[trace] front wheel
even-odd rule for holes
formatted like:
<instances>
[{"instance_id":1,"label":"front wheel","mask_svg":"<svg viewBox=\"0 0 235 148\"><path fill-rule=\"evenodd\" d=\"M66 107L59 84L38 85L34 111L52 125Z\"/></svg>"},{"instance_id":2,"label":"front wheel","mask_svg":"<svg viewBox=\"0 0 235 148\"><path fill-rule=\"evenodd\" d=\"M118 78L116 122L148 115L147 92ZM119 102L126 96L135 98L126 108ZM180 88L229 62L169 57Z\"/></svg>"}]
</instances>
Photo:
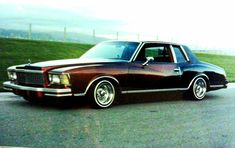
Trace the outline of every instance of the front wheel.
<instances>
[{"instance_id":1,"label":"front wheel","mask_svg":"<svg viewBox=\"0 0 235 148\"><path fill-rule=\"evenodd\" d=\"M200 77L196 79L193 83L189 91L189 95L195 100L201 100L205 97L207 90L207 84L204 78Z\"/></svg>"},{"instance_id":2,"label":"front wheel","mask_svg":"<svg viewBox=\"0 0 235 148\"><path fill-rule=\"evenodd\" d=\"M93 104L96 108L107 108L111 106L114 101L116 93L115 89L113 85L110 81L106 80L103 80L96 83L93 86L89 94L90 96L90 98Z\"/></svg>"}]
</instances>

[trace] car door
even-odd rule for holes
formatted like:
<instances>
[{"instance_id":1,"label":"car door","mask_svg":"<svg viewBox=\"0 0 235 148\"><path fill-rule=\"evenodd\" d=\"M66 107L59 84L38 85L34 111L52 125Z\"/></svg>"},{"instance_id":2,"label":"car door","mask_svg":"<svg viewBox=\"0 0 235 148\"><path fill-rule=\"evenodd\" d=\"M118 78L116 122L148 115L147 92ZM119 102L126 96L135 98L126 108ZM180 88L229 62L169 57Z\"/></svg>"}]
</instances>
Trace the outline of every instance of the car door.
<instances>
[{"instance_id":1,"label":"car door","mask_svg":"<svg viewBox=\"0 0 235 148\"><path fill-rule=\"evenodd\" d=\"M140 91L140 92L144 91L151 92L168 89L177 88L181 85L180 84L181 71L176 62L172 46L167 44L151 43L145 43L141 49L140 50L136 57L129 65L129 79L128 77L129 86L128 90L131 92L132 91L136 92ZM147 62L146 61L147 59L153 59Z\"/></svg>"}]
</instances>

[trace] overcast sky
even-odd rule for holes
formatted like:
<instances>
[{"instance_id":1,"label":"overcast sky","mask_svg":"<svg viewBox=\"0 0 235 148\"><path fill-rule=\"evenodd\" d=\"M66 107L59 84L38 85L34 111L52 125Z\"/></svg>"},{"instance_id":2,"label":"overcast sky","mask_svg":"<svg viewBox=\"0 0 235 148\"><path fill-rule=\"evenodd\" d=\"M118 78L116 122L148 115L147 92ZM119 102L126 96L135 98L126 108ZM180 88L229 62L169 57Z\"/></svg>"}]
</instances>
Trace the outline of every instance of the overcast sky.
<instances>
[{"instance_id":1,"label":"overcast sky","mask_svg":"<svg viewBox=\"0 0 235 148\"><path fill-rule=\"evenodd\" d=\"M144 40L146 36L152 36L154 40L158 34L159 39L173 40L187 43L187 42L195 44L199 46L225 48L234 48L235 28L234 30L235 22L235 6L233 0L0 0L0 27L16 27L21 25L24 26L30 23L36 26L58 28L62 28L65 26L69 29L76 31L90 30L94 29L99 30L104 30L112 32L126 32L132 34L140 34L140 38Z\"/></svg>"}]
</instances>

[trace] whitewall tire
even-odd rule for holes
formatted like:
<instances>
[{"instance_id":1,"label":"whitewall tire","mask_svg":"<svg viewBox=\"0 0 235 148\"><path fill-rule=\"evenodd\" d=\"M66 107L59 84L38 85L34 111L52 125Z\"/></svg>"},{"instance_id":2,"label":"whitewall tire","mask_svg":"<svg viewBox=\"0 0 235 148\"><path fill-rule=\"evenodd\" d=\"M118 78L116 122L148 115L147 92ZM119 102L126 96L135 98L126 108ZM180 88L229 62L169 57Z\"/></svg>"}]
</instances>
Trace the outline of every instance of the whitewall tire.
<instances>
[{"instance_id":1,"label":"whitewall tire","mask_svg":"<svg viewBox=\"0 0 235 148\"><path fill-rule=\"evenodd\" d=\"M115 99L116 93L115 88L111 82L107 80L102 80L94 84L90 92L90 97L92 100L93 105L97 108L107 108L111 106Z\"/></svg>"},{"instance_id":2,"label":"whitewall tire","mask_svg":"<svg viewBox=\"0 0 235 148\"><path fill-rule=\"evenodd\" d=\"M205 79L201 77L198 77L198 79L197 77L193 83L192 87L191 88L191 94L193 98L193 99L197 100L201 100L204 99L205 96L207 91L207 83Z\"/></svg>"}]
</instances>

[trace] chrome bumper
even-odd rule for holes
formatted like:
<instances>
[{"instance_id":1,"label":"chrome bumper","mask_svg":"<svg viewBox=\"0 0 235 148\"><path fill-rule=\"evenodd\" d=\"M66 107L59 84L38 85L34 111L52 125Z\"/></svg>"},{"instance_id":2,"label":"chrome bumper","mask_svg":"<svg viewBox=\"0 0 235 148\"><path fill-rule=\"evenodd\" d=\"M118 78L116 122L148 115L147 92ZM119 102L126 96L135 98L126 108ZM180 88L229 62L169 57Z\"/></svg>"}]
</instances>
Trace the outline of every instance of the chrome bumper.
<instances>
[{"instance_id":1,"label":"chrome bumper","mask_svg":"<svg viewBox=\"0 0 235 148\"><path fill-rule=\"evenodd\" d=\"M12 83L9 81L3 83L3 89L10 91L17 90L26 91L43 92L45 96L53 96L57 97L72 96L72 92L70 88L61 89L49 88L44 88L32 87L19 85Z\"/></svg>"}]
</instances>

